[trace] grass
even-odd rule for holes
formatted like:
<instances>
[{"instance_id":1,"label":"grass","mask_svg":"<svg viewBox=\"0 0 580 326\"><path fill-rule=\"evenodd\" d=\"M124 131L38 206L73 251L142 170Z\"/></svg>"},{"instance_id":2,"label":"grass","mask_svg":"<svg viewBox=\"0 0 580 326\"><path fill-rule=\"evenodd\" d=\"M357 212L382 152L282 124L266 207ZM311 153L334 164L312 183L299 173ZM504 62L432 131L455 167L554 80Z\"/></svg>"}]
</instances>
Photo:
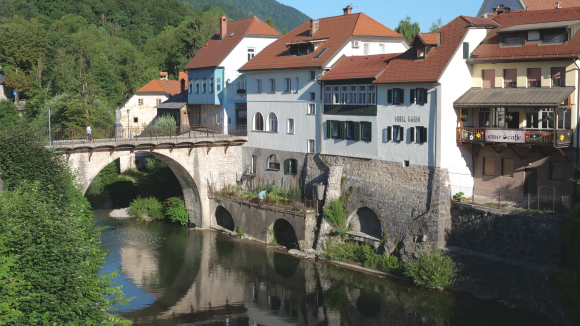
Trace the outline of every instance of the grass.
<instances>
[{"instance_id":1,"label":"grass","mask_svg":"<svg viewBox=\"0 0 580 326\"><path fill-rule=\"evenodd\" d=\"M379 271L388 272L396 274L401 274L402 271L397 257L390 255L385 255L381 253L375 248L371 247L369 244L352 241L348 241L342 244L336 243L330 243L326 248L326 254L329 259L333 260L353 263L368 268L374 269Z\"/></svg>"}]
</instances>

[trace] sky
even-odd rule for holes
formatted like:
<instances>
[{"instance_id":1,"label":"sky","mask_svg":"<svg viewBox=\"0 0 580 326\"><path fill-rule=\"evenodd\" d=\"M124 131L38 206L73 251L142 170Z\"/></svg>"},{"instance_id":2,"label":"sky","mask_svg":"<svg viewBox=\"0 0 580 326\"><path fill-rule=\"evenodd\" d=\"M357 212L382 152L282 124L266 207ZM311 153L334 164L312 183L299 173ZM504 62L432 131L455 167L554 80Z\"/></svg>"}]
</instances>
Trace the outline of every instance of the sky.
<instances>
[{"instance_id":1,"label":"sky","mask_svg":"<svg viewBox=\"0 0 580 326\"><path fill-rule=\"evenodd\" d=\"M352 1L353 13L363 12L391 29L395 29L400 21L409 15L412 22L419 22L421 31L428 32L432 22L437 21L440 17L444 25L459 15L476 16L484 0L449 0L445 1L421 0L344 0L344 2L338 2L334 0L277 0L278 2L295 8L312 18L321 18L339 15L343 13L342 9Z\"/></svg>"}]
</instances>

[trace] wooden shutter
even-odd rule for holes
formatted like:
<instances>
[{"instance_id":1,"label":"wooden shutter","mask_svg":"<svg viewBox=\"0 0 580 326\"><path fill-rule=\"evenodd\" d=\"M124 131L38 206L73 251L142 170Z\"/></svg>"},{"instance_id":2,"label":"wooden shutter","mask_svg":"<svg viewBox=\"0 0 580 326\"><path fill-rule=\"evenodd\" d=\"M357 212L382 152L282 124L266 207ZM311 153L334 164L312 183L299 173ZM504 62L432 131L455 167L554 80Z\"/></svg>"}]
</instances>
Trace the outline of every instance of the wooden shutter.
<instances>
[{"instance_id":1,"label":"wooden shutter","mask_svg":"<svg viewBox=\"0 0 580 326\"><path fill-rule=\"evenodd\" d=\"M464 59L468 59L469 57L469 43L467 42L463 42L463 57Z\"/></svg>"},{"instance_id":2,"label":"wooden shutter","mask_svg":"<svg viewBox=\"0 0 580 326\"><path fill-rule=\"evenodd\" d=\"M528 82L531 81L537 81L541 80L541 68L528 68L527 72L528 74Z\"/></svg>"},{"instance_id":3,"label":"wooden shutter","mask_svg":"<svg viewBox=\"0 0 580 326\"><path fill-rule=\"evenodd\" d=\"M515 82L517 82L517 69L504 69L504 83Z\"/></svg>"},{"instance_id":4,"label":"wooden shutter","mask_svg":"<svg viewBox=\"0 0 580 326\"><path fill-rule=\"evenodd\" d=\"M369 142L372 141L372 124L371 122L367 122L368 130L368 140Z\"/></svg>"},{"instance_id":5,"label":"wooden shutter","mask_svg":"<svg viewBox=\"0 0 580 326\"><path fill-rule=\"evenodd\" d=\"M423 127L421 131L422 132L421 139L422 142L427 142L427 128L425 127Z\"/></svg>"},{"instance_id":6,"label":"wooden shutter","mask_svg":"<svg viewBox=\"0 0 580 326\"><path fill-rule=\"evenodd\" d=\"M484 162L484 168L483 175L490 176L494 176L495 174L495 159L493 158L483 158Z\"/></svg>"},{"instance_id":7,"label":"wooden shutter","mask_svg":"<svg viewBox=\"0 0 580 326\"><path fill-rule=\"evenodd\" d=\"M392 89L388 89L388 104L392 104L393 102L393 91Z\"/></svg>"},{"instance_id":8,"label":"wooden shutter","mask_svg":"<svg viewBox=\"0 0 580 326\"><path fill-rule=\"evenodd\" d=\"M297 164L298 166L297 162L299 162L295 159L292 159L291 162L291 173L295 175L297 174Z\"/></svg>"},{"instance_id":9,"label":"wooden shutter","mask_svg":"<svg viewBox=\"0 0 580 326\"><path fill-rule=\"evenodd\" d=\"M399 129L399 136L398 140L400 141L404 141L404 127L400 126Z\"/></svg>"},{"instance_id":10,"label":"wooden shutter","mask_svg":"<svg viewBox=\"0 0 580 326\"><path fill-rule=\"evenodd\" d=\"M331 120L327 120L326 124L327 134L327 139L331 139L333 134L332 125L333 125L333 121Z\"/></svg>"},{"instance_id":11,"label":"wooden shutter","mask_svg":"<svg viewBox=\"0 0 580 326\"><path fill-rule=\"evenodd\" d=\"M422 103L424 104L428 103L428 96L427 96L428 94L427 89L422 89Z\"/></svg>"},{"instance_id":12,"label":"wooden shutter","mask_svg":"<svg viewBox=\"0 0 580 326\"><path fill-rule=\"evenodd\" d=\"M410 127L410 139L409 139L412 143L415 139L415 134L414 136L415 130L415 128L414 127Z\"/></svg>"},{"instance_id":13,"label":"wooden shutter","mask_svg":"<svg viewBox=\"0 0 580 326\"><path fill-rule=\"evenodd\" d=\"M555 83L553 83L553 86L565 86L565 72L566 68L564 67L552 67L551 70L552 80L555 80L560 79L559 84Z\"/></svg>"},{"instance_id":14,"label":"wooden shutter","mask_svg":"<svg viewBox=\"0 0 580 326\"><path fill-rule=\"evenodd\" d=\"M390 126L387 127L387 131L386 140L388 141L392 140L392 127Z\"/></svg>"},{"instance_id":15,"label":"wooden shutter","mask_svg":"<svg viewBox=\"0 0 580 326\"><path fill-rule=\"evenodd\" d=\"M290 159L286 159L285 161L284 159L284 174L290 174Z\"/></svg>"},{"instance_id":16,"label":"wooden shutter","mask_svg":"<svg viewBox=\"0 0 580 326\"><path fill-rule=\"evenodd\" d=\"M411 89L410 92L410 102L411 104L415 103L415 89Z\"/></svg>"},{"instance_id":17,"label":"wooden shutter","mask_svg":"<svg viewBox=\"0 0 580 326\"><path fill-rule=\"evenodd\" d=\"M361 139L361 134L360 136L361 130L361 122L354 122L353 125L354 125L353 132L354 132L353 139L356 141L360 141Z\"/></svg>"},{"instance_id":18,"label":"wooden shutter","mask_svg":"<svg viewBox=\"0 0 580 326\"><path fill-rule=\"evenodd\" d=\"M346 122L344 121L340 121L340 134L339 132L340 139L345 140L346 138Z\"/></svg>"},{"instance_id":19,"label":"wooden shutter","mask_svg":"<svg viewBox=\"0 0 580 326\"><path fill-rule=\"evenodd\" d=\"M495 69L491 69L489 70L482 70L483 88L495 88Z\"/></svg>"}]
</instances>

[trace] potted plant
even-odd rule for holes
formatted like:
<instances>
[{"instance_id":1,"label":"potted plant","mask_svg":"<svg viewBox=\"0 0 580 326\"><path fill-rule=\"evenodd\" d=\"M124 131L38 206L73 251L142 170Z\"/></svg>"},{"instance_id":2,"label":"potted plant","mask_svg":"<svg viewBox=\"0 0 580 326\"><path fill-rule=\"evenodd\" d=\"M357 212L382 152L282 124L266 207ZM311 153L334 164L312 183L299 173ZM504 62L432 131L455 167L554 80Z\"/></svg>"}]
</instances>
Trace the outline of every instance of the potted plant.
<instances>
[{"instance_id":1,"label":"potted plant","mask_svg":"<svg viewBox=\"0 0 580 326\"><path fill-rule=\"evenodd\" d=\"M503 115L499 115L498 117L500 120L503 119Z\"/></svg>"},{"instance_id":2,"label":"potted plant","mask_svg":"<svg viewBox=\"0 0 580 326\"><path fill-rule=\"evenodd\" d=\"M507 117L508 121L510 121L511 122L513 118L514 117L510 114L508 114Z\"/></svg>"},{"instance_id":3,"label":"potted plant","mask_svg":"<svg viewBox=\"0 0 580 326\"><path fill-rule=\"evenodd\" d=\"M467 121L468 119L468 118L467 114L463 114L461 117L462 122L463 121Z\"/></svg>"}]
</instances>

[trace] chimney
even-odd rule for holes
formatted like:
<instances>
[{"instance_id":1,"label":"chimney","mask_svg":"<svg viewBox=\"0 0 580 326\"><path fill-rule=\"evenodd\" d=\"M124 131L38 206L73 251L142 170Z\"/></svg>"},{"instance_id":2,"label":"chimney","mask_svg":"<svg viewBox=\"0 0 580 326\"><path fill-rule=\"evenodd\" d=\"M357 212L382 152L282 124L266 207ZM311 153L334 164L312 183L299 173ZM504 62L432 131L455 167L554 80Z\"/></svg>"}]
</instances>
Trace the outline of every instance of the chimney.
<instances>
[{"instance_id":1,"label":"chimney","mask_svg":"<svg viewBox=\"0 0 580 326\"><path fill-rule=\"evenodd\" d=\"M160 80L168 80L168 73L166 72L161 72L160 75Z\"/></svg>"},{"instance_id":2,"label":"chimney","mask_svg":"<svg viewBox=\"0 0 580 326\"><path fill-rule=\"evenodd\" d=\"M222 14L220 17L220 40L224 38L227 34L227 18L225 14Z\"/></svg>"},{"instance_id":3,"label":"chimney","mask_svg":"<svg viewBox=\"0 0 580 326\"><path fill-rule=\"evenodd\" d=\"M310 37L312 37L317 31L318 33L319 27L319 20L317 19L311 19L310 22Z\"/></svg>"},{"instance_id":4,"label":"chimney","mask_svg":"<svg viewBox=\"0 0 580 326\"><path fill-rule=\"evenodd\" d=\"M343 7L344 15L346 15L352 14L352 7L351 5L347 5L344 9Z\"/></svg>"},{"instance_id":5,"label":"chimney","mask_svg":"<svg viewBox=\"0 0 580 326\"><path fill-rule=\"evenodd\" d=\"M498 15L502 13L508 13L512 10L511 9L510 7L506 7L502 4L501 3L498 7L494 8L493 9L494 13Z\"/></svg>"},{"instance_id":6,"label":"chimney","mask_svg":"<svg viewBox=\"0 0 580 326\"><path fill-rule=\"evenodd\" d=\"M186 83L185 85L185 79L181 79L180 81L181 85L181 93L184 93L186 88L185 87Z\"/></svg>"}]
</instances>

